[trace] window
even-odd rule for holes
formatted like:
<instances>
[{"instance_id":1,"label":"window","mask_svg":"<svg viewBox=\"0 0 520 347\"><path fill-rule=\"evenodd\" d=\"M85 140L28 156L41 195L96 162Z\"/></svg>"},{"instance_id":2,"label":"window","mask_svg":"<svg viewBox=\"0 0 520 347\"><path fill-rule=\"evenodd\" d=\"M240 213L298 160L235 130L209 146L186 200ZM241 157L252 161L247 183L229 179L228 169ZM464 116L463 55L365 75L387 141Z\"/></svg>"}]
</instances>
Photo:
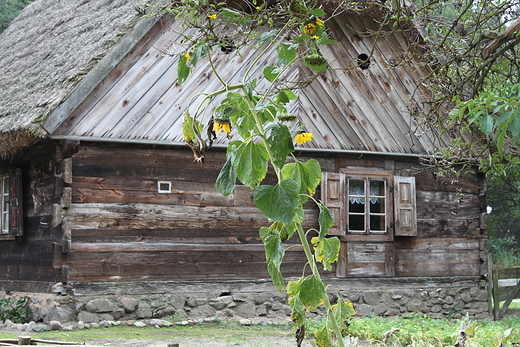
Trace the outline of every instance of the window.
<instances>
[{"instance_id":1,"label":"window","mask_svg":"<svg viewBox=\"0 0 520 347\"><path fill-rule=\"evenodd\" d=\"M22 236L22 223L21 178L21 169L15 169L5 173L0 173L0 185L1 199L0 206L1 210L0 229L0 239L11 239L17 236Z\"/></svg>"},{"instance_id":2,"label":"window","mask_svg":"<svg viewBox=\"0 0 520 347\"><path fill-rule=\"evenodd\" d=\"M383 234L387 232L387 192L387 181L381 178L366 176L352 177L347 178L347 185L348 189L347 200L347 234Z\"/></svg>"},{"instance_id":3,"label":"window","mask_svg":"<svg viewBox=\"0 0 520 347\"><path fill-rule=\"evenodd\" d=\"M322 183L322 200L331 212L334 218L334 225L330 230L330 234L337 235L343 243L336 271L337 277L352 276L370 277L375 276L391 276L395 273L394 246L393 241L395 236L417 236L416 219L415 192L415 181L414 177L393 176L391 171L373 169L341 169L339 173L324 173Z\"/></svg>"},{"instance_id":4,"label":"window","mask_svg":"<svg viewBox=\"0 0 520 347\"><path fill-rule=\"evenodd\" d=\"M0 231L2 235L9 234L9 210L10 212L9 203L9 194L10 186L9 184L10 180L8 174L0 174L1 186L2 196L1 207L2 215L0 223L1 227Z\"/></svg>"}]
</instances>

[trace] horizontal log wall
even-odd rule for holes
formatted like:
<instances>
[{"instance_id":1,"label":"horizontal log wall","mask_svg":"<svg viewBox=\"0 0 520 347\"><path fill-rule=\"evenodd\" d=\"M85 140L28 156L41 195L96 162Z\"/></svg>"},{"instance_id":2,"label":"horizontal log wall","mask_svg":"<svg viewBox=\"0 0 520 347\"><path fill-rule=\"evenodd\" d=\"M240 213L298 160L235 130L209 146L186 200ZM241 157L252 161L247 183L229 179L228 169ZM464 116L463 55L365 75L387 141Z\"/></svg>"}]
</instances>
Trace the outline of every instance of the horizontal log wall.
<instances>
[{"instance_id":1,"label":"horizontal log wall","mask_svg":"<svg viewBox=\"0 0 520 347\"><path fill-rule=\"evenodd\" d=\"M23 236L13 240L0 240L0 271L1 277L0 290L16 290L21 288L11 283L15 281L46 282L61 281L62 276L61 271L53 266L54 250L53 243L61 239L61 229L53 226L53 205L56 199L56 187L57 181L56 177L55 156L56 147L52 145L40 145L32 148L21 157L16 157L8 161L0 161L0 169L12 167L22 169L23 210L24 214Z\"/></svg>"},{"instance_id":2,"label":"horizontal log wall","mask_svg":"<svg viewBox=\"0 0 520 347\"><path fill-rule=\"evenodd\" d=\"M114 147L106 148L93 145L82 147L73 159L72 203L66 217L72 228L72 250L63 261L70 265L70 279L76 281L199 279L210 278L231 278L254 279L269 278L262 241L259 236L259 228L269 225L267 218L255 207L250 189L240 185L230 197L223 197L213 185L225 160L225 153L213 152L207 153L204 164L194 163L191 151L164 149L120 148ZM287 251L282 271L285 276L297 276L301 274L304 255L300 248L296 247ZM158 193L158 181L171 182L171 193ZM313 225L317 215L314 210L308 210L306 226Z\"/></svg>"},{"instance_id":3,"label":"horizontal log wall","mask_svg":"<svg viewBox=\"0 0 520 347\"><path fill-rule=\"evenodd\" d=\"M69 264L71 281L154 280L186 280L220 278L263 279L268 278L263 247L258 234L259 227L268 225L267 219L255 208L250 188L238 185L230 197L222 197L213 186L224 161L224 153L215 151L207 152L204 164L195 163L190 151L182 150L82 144L78 153L73 156L72 202L66 217L72 230L72 244L70 254L56 260L55 266ZM387 247L392 250L376 265L382 268L376 275L409 277L434 276L479 276L482 272L485 255L485 234L480 217L483 205L483 179L470 173L457 179L436 176L423 170L416 161L395 161L384 158L363 159L323 157L318 159L324 171L333 171L346 166L365 167L392 167L395 175L416 176L418 237L396 237ZM300 249L296 247L288 249L282 271L285 276L297 276L301 274L304 257ZM307 204L305 227L316 227L317 212L311 204ZM158 181L171 182L171 193L157 193ZM333 277L334 272L327 272L324 277ZM274 183L271 174L266 181ZM363 248L361 243L351 245Z\"/></svg>"}]
</instances>

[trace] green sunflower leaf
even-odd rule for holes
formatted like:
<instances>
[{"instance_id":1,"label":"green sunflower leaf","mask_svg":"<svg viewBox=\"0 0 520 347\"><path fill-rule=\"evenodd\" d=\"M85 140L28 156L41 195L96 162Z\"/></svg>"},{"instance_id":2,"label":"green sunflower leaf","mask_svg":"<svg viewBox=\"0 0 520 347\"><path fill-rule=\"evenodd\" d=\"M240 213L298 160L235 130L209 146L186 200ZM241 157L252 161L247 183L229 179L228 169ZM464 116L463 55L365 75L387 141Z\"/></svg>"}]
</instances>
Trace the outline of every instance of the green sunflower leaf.
<instances>
[{"instance_id":1,"label":"green sunflower leaf","mask_svg":"<svg viewBox=\"0 0 520 347\"><path fill-rule=\"evenodd\" d=\"M256 188L254 194L254 201L258 208L271 220L286 224L290 224L293 220L296 212L296 208L298 204L298 185L291 179L284 179L274 186L266 185L262 185Z\"/></svg>"},{"instance_id":2,"label":"green sunflower leaf","mask_svg":"<svg viewBox=\"0 0 520 347\"><path fill-rule=\"evenodd\" d=\"M252 141L247 141L237 148L236 155L233 161L233 167L239 180L245 185L252 189L258 186L265 177L268 169L268 155L265 147L263 143L255 143Z\"/></svg>"},{"instance_id":3,"label":"green sunflower leaf","mask_svg":"<svg viewBox=\"0 0 520 347\"><path fill-rule=\"evenodd\" d=\"M337 261L340 249L341 244L340 240L336 237L329 238L325 238L321 239L317 237L312 237L311 241L314 247L316 260L317 261L322 263L325 270L332 271L332 264Z\"/></svg>"},{"instance_id":4,"label":"green sunflower leaf","mask_svg":"<svg viewBox=\"0 0 520 347\"><path fill-rule=\"evenodd\" d=\"M300 286L300 290L299 295L301 302L305 305L307 312L315 309L324 303L326 293L324 283L316 278L313 274L303 280Z\"/></svg>"},{"instance_id":5,"label":"green sunflower leaf","mask_svg":"<svg viewBox=\"0 0 520 347\"><path fill-rule=\"evenodd\" d=\"M280 293L282 291L284 286L284 282L282 274L281 274L279 266L275 266L277 265L273 263L275 262L270 261L268 265L268 271L275 286Z\"/></svg>"},{"instance_id":6,"label":"green sunflower leaf","mask_svg":"<svg viewBox=\"0 0 520 347\"><path fill-rule=\"evenodd\" d=\"M320 240L325 238L329 230L334 224L334 219L329 209L324 205L321 202L317 204L319 208L319 215L318 219L319 227L319 236Z\"/></svg>"},{"instance_id":7,"label":"green sunflower leaf","mask_svg":"<svg viewBox=\"0 0 520 347\"><path fill-rule=\"evenodd\" d=\"M298 184L300 197L300 203L304 203L308 200L308 196L305 194L314 195L317 188L321 180L321 168L319 162L314 159L311 159L306 162L302 162L297 160L293 163L285 165L282 170L283 177L287 178L291 178Z\"/></svg>"},{"instance_id":8,"label":"green sunflower leaf","mask_svg":"<svg viewBox=\"0 0 520 347\"><path fill-rule=\"evenodd\" d=\"M225 196L229 196L234 190L236 181L236 175L235 171L233 167L233 161L235 157L235 154L232 150L228 155L228 157L216 180L216 188L221 194Z\"/></svg>"},{"instance_id":9,"label":"green sunflower leaf","mask_svg":"<svg viewBox=\"0 0 520 347\"><path fill-rule=\"evenodd\" d=\"M267 141L273 153L274 159L274 164L279 167L283 167L287 159L287 156L294 151L294 147L292 137L289 128L285 125L277 123L270 126L270 134Z\"/></svg>"},{"instance_id":10,"label":"green sunflower leaf","mask_svg":"<svg viewBox=\"0 0 520 347\"><path fill-rule=\"evenodd\" d=\"M191 69L187 65L188 59L184 56L186 55L181 55L179 60L177 69L178 77L178 83L181 84L185 82L189 75Z\"/></svg>"}]
</instances>

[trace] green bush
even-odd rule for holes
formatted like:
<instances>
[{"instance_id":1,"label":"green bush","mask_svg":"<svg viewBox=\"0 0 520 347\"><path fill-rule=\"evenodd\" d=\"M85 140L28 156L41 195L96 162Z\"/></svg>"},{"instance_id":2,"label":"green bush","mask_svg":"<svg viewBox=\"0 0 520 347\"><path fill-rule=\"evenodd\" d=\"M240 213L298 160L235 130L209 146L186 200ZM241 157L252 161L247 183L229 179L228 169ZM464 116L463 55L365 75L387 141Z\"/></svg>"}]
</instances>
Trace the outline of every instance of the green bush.
<instances>
[{"instance_id":1,"label":"green bush","mask_svg":"<svg viewBox=\"0 0 520 347\"><path fill-rule=\"evenodd\" d=\"M480 321L473 321L467 317L458 320L440 319L434 319L422 314L417 314L406 317L389 318L374 316L352 319L348 331L349 335L368 340L372 346L390 346L394 347L409 346L421 346L436 347L453 346L456 342L459 331L465 330L468 342L466 346L478 347L483 346L499 346L504 347L513 346L513 342L520 343L520 317L516 317L497 321L484 320ZM322 323L316 319L306 327L311 335L314 329L319 329ZM394 329L393 333L385 339L384 334Z\"/></svg>"},{"instance_id":2,"label":"green bush","mask_svg":"<svg viewBox=\"0 0 520 347\"><path fill-rule=\"evenodd\" d=\"M30 320L31 312L29 305L29 296L25 296L16 301L10 300L0 300L0 320L4 321L8 319L15 323L26 323Z\"/></svg>"},{"instance_id":3,"label":"green bush","mask_svg":"<svg viewBox=\"0 0 520 347\"><path fill-rule=\"evenodd\" d=\"M490 237L488 240L488 247L489 251L492 256L493 264L495 268L503 268L520 267L520 253L518 252L516 240L512 237L501 237L503 238Z\"/></svg>"}]
</instances>

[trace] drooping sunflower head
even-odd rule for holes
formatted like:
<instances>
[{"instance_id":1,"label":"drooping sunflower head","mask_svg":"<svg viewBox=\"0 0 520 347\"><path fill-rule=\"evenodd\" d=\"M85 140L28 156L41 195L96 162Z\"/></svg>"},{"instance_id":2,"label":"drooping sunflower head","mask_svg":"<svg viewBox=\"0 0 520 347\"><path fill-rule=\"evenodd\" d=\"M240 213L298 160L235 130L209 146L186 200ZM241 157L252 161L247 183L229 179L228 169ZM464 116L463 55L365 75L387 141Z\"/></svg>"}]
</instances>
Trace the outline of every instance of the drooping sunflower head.
<instances>
[{"instance_id":1,"label":"drooping sunflower head","mask_svg":"<svg viewBox=\"0 0 520 347\"><path fill-rule=\"evenodd\" d=\"M323 72L327 70L327 59L319 54L317 53L307 55L304 59L304 64L308 67L314 70L319 72Z\"/></svg>"},{"instance_id":2,"label":"drooping sunflower head","mask_svg":"<svg viewBox=\"0 0 520 347\"><path fill-rule=\"evenodd\" d=\"M231 124L229 119L227 118L215 118L214 120L213 127L213 131L216 133L220 133L218 132L223 131L227 134L229 134L231 131Z\"/></svg>"},{"instance_id":3,"label":"drooping sunflower head","mask_svg":"<svg viewBox=\"0 0 520 347\"><path fill-rule=\"evenodd\" d=\"M316 31L317 27L315 23L310 22L303 25L302 32L303 30L304 34L313 35Z\"/></svg>"},{"instance_id":4,"label":"drooping sunflower head","mask_svg":"<svg viewBox=\"0 0 520 347\"><path fill-rule=\"evenodd\" d=\"M301 145L306 142L311 141L312 141L313 136L312 133L304 132L306 131L301 131L296 135L295 142L300 145Z\"/></svg>"}]
</instances>

